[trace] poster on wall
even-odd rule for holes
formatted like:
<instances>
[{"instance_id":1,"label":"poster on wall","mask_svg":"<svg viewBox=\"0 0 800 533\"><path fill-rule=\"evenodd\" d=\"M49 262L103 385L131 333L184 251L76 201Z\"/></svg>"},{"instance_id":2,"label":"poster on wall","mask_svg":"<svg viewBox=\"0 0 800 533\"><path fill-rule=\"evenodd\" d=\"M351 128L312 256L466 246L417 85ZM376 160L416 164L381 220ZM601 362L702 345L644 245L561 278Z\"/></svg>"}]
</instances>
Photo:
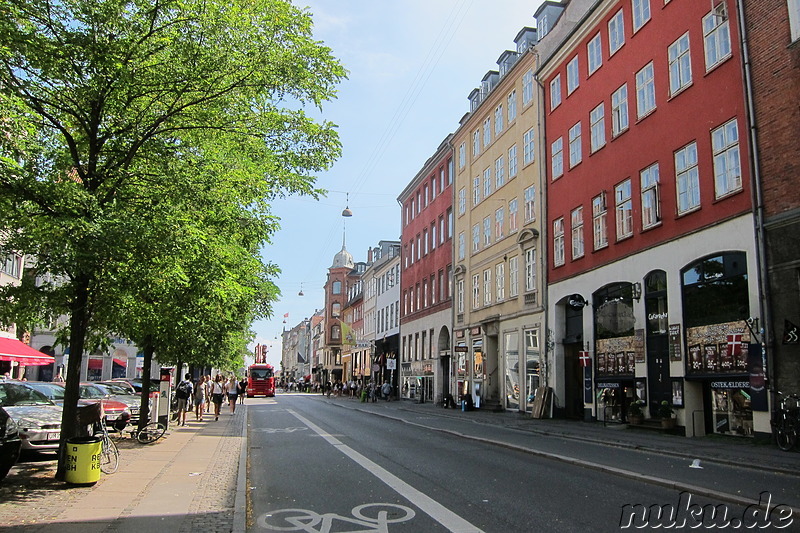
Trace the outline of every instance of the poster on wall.
<instances>
[{"instance_id":1,"label":"poster on wall","mask_svg":"<svg viewBox=\"0 0 800 533\"><path fill-rule=\"evenodd\" d=\"M736 373L745 374L747 370L750 334L746 324L742 321L701 326L686 329L686 340L688 345L687 368L687 374L709 374L720 375Z\"/></svg>"},{"instance_id":2,"label":"poster on wall","mask_svg":"<svg viewBox=\"0 0 800 533\"><path fill-rule=\"evenodd\" d=\"M668 328L668 343L669 357L670 361L681 361L682 349L681 328L680 324L671 324Z\"/></svg>"},{"instance_id":3,"label":"poster on wall","mask_svg":"<svg viewBox=\"0 0 800 533\"><path fill-rule=\"evenodd\" d=\"M715 344L709 344L704 346L704 364L706 371L711 372L716 372L719 370L718 363L718 346Z\"/></svg>"},{"instance_id":4,"label":"poster on wall","mask_svg":"<svg viewBox=\"0 0 800 533\"><path fill-rule=\"evenodd\" d=\"M631 336L604 339L599 339L595 341L595 354L605 354L605 366L600 362L598 357L597 366L597 375L604 376L629 376L632 378L635 374L635 362L644 361L643 353L644 353L643 347L640 347L636 335Z\"/></svg>"},{"instance_id":5,"label":"poster on wall","mask_svg":"<svg viewBox=\"0 0 800 533\"><path fill-rule=\"evenodd\" d=\"M596 370L597 374L606 374L606 354L602 353L596 354L597 366Z\"/></svg>"}]
</instances>

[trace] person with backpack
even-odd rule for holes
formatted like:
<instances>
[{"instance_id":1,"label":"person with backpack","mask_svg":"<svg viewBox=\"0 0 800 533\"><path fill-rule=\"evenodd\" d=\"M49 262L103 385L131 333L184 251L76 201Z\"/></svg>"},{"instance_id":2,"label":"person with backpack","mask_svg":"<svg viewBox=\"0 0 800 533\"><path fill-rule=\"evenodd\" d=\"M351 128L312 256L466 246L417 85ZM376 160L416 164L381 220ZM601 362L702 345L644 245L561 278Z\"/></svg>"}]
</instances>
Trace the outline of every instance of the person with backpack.
<instances>
[{"instance_id":1,"label":"person with backpack","mask_svg":"<svg viewBox=\"0 0 800 533\"><path fill-rule=\"evenodd\" d=\"M190 373L186 373L184 379L177 385L175 394L177 400L178 426L186 426L186 420L187 406L189 401L193 396L193 386Z\"/></svg>"}]
</instances>

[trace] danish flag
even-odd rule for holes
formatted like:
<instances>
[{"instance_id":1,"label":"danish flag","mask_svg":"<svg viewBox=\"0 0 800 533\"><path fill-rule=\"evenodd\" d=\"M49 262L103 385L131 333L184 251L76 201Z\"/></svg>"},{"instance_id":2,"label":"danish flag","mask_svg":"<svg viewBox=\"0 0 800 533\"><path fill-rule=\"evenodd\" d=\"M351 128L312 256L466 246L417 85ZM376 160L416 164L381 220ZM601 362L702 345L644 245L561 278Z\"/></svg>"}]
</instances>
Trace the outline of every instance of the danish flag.
<instances>
[{"instance_id":1,"label":"danish flag","mask_svg":"<svg viewBox=\"0 0 800 533\"><path fill-rule=\"evenodd\" d=\"M728 354L732 356L736 356L741 355L742 351L742 334L729 334L727 337Z\"/></svg>"},{"instance_id":2,"label":"danish flag","mask_svg":"<svg viewBox=\"0 0 800 533\"><path fill-rule=\"evenodd\" d=\"M580 351L579 354L579 360L582 368L583 367L590 367L591 365L591 358L588 351Z\"/></svg>"}]
</instances>

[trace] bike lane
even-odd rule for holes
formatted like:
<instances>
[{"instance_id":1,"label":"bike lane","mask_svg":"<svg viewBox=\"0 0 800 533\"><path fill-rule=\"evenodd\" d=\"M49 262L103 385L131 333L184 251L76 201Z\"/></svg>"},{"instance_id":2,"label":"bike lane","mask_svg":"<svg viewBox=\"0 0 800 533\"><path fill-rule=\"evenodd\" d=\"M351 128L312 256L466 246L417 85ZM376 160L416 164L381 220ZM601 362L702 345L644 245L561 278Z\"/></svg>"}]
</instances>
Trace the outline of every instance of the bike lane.
<instances>
[{"instance_id":1,"label":"bike lane","mask_svg":"<svg viewBox=\"0 0 800 533\"><path fill-rule=\"evenodd\" d=\"M478 528L389 472L342 441L325 420L312 420L313 415L273 404L248 407L249 443L249 484L248 532L295 531L326 533L347 531L370 532L430 532L445 531L482 532Z\"/></svg>"}]
</instances>

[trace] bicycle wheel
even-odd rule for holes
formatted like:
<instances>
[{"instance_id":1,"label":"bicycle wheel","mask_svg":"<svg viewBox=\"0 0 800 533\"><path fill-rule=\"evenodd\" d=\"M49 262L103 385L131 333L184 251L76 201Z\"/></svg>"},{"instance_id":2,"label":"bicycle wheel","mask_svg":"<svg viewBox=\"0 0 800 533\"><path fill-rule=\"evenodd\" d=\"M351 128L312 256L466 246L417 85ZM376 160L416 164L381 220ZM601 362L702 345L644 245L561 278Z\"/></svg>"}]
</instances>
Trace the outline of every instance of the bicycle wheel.
<instances>
[{"instance_id":1,"label":"bicycle wheel","mask_svg":"<svg viewBox=\"0 0 800 533\"><path fill-rule=\"evenodd\" d=\"M117 471L119 462L119 451L115 443L106 434L103 439L100 461L100 466L101 472L108 474L112 474Z\"/></svg>"},{"instance_id":2,"label":"bicycle wheel","mask_svg":"<svg viewBox=\"0 0 800 533\"><path fill-rule=\"evenodd\" d=\"M137 440L143 444L148 444L154 442L163 436L167 428L163 424L156 422L151 422L144 427L137 435Z\"/></svg>"},{"instance_id":3,"label":"bicycle wheel","mask_svg":"<svg viewBox=\"0 0 800 533\"><path fill-rule=\"evenodd\" d=\"M791 451L795 445L796 437L790 421L786 419L781 419L776 426L776 442L779 448L784 451Z\"/></svg>"}]
</instances>

